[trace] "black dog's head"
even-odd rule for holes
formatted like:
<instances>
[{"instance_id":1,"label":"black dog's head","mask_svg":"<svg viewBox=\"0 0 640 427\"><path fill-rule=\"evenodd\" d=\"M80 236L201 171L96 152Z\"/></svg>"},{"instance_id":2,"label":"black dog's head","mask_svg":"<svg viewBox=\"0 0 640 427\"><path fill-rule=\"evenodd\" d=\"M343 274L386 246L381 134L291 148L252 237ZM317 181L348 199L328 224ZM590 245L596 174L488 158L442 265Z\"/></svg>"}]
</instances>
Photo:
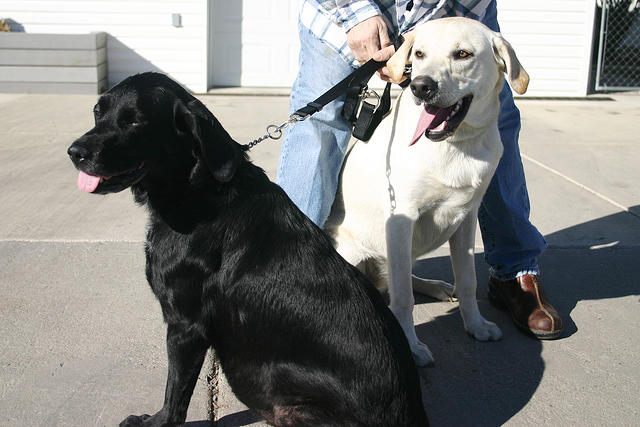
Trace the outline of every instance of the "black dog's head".
<instances>
[{"instance_id":1,"label":"black dog's head","mask_svg":"<svg viewBox=\"0 0 640 427\"><path fill-rule=\"evenodd\" d=\"M233 178L242 151L207 108L178 84L163 74L145 73L129 77L100 97L94 108L95 126L71 145L67 152L79 172L78 185L81 190L98 194L118 192L149 179L161 180L165 178L180 179L191 179L196 175L206 174L219 182L227 182Z\"/></svg>"}]
</instances>

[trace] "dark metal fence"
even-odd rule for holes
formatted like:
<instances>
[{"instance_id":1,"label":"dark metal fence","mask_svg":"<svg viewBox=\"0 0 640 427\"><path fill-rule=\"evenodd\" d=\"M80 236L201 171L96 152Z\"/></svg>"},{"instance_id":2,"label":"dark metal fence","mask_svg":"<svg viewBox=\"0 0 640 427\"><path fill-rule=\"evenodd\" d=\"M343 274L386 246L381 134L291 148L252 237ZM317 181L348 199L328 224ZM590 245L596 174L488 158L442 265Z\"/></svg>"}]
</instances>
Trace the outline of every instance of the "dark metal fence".
<instances>
[{"instance_id":1,"label":"dark metal fence","mask_svg":"<svg viewBox=\"0 0 640 427\"><path fill-rule=\"evenodd\" d=\"M597 4L600 17L600 29L598 54L595 85L595 90L640 90L640 0L598 0Z\"/></svg>"}]
</instances>

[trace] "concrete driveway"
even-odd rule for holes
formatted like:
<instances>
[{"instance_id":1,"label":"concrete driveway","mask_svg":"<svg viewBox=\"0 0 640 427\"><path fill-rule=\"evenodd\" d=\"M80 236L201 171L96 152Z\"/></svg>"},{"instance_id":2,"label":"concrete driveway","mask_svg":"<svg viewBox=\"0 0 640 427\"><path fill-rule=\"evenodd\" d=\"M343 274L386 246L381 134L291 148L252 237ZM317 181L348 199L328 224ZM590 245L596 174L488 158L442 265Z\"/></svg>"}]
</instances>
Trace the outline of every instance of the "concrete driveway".
<instances>
[{"instance_id":1,"label":"concrete driveway","mask_svg":"<svg viewBox=\"0 0 640 427\"><path fill-rule=\"evenodd\" d=\"M521 147L532 206L532 220L544 234L550 246L540 261L546 290L566 321L563 339L543 343L520 334L506 315L489 305L486 298L487 275L478 239L477 256L480 310L503 329L504 340L494 343L478 343L464 333L456 304L436 302L418 297L415 318L419 336L432 348L437 366L422 370L425 405L433 426L496 425L637 425L640 418L640 212L640 94L615 95L607 100L517 100L523 116ZM145 212L134 205L129 191L105 197L84 194L75 189L76 174L65 153L69 144L92 126L91 110L97 96L69 95L0 95L0 320L0 425L64 426L115 425L130 413L155 413L162 405L166 368L165 333L159 308L145 281L143 247ZM278 96L205 95L201 97L237 141L245 143L262 135L267 124L280 123L287 118L287 97ZM222 426L262 425L261 421L236 401L221 375L214 375L210 358L204 366L189 413L190 425L206 425L213 415ZM416 271L425 276L453 281L445 247L418 263ZM274 177L279 145L268 140L252 150L252 159Z\"/></svg>"}]
</instances>

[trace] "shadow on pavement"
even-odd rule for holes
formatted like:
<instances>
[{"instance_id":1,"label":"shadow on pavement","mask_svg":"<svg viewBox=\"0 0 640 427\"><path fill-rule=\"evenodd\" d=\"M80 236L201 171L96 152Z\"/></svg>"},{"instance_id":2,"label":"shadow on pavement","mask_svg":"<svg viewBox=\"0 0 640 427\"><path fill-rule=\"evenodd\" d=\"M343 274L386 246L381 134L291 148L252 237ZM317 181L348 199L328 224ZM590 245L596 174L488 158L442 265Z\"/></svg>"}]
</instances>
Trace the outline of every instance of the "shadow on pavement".
<instances>
[{"instance_id":1,"label":"shadow on pavement","mask_svg":"<svg viewBox=\"0 0 640 427\"><path fill-rule=\"evenodd\" d=\"M457 303L438 303L451 308L432 320L415 326L419 338L429 346L435 357L435 367L421 369L424 404L432 426L461 426L502 425L527 404L540 382L544 371L544 362L541 357L542 343L520 333L507 316L489 304L486 297L486 284L488 279L482 253L475 256L478 273L478 297L480 310L485 318L498 324L503 333L503 339L497 342L479 342L468 336L464 330ZM449 257L438 257L420 261L414 270L420 276L445 280L453 283ZM430 299L416 294L416 304L434 303Z\"/></svg>"},{"instance_id":2,"label":"shadow on pavement","mask_svg":"<svg viewBox=\"0 0 640 427\"><path fill-rule=\"evenodd\" d=\"M216 427L240 427L249 425L264 420L260 417L249 410L242 411L227 415L216 421Z\"/></svg>"},{"instance_id":3,"label":"shadow on pavement","mask_svg":"<svg viewBox=\"0 0 640 427\"><path fill-rule=\"evenodd\" d=\"M421 373L425 406L433 426L459 426L502 425L520 411L530 400L541 381L545 368L541 355L542 343L521 333L512 323L507 313L498 310L489 304L486 296L488 276L485 266L483 254L476 254L479 308L487 319L496 322L503 331L504 337L500 342L484 343L475 341L464 332L457 304L451 304L451 309L431 321L416 326L417 334L432 350L436 359L436 367L423 369ZM640 220L623 212L571 227L545 236L551 247L540 258L544 286L549 298L564 318L564 333L561 339L569 337L587 325L576 325L570 315L580 301L615 298L640 294L638 255L640 248ZM417 262L415 273L420 276L453 282L449 257L437 257ZM416 304L437 304L428 298L416 295ZM577 241L585 242L585 235L597 246L577 245Z\"/></svg>"},{"instance_id":4,"label":"shadow on pavement","mask_svg":"<svg viewBox=\"0 0 640 427\"><path fill-rule=\"evenodd\" d=\"M499 325L504 335L502 341L487 343L475 341L464 332L457 304L437 302L416 294L416 304L445 304L445 314L437 316L431 321L416 325L417 334L432 350L436 359L436 367L421 369L423 396L431 426L496 426L504 424L527 405L542 380L546 364L541 356L542 343L522 333L513 325L508 314L489 305L486 294L488 277L483 254L476 254L479 308L485 317ZM640 220L624 211L571 227L545 236L550 246L540 259L544 286L549 298L564 318L564 333L561 339L569 337L586 325L576 325L570 315L579 301L615 298L640 294L640 282L635 279L640 271L639 259L640 245ZM449 256L418 261L414 271L418 276L444 280L453 283ZM218 426L231 427L245 426L260 421L259 417L247 410L225 416L218 421ZM638 205L630 210L638 211ZM593 242L591 246L584 241Z\"/></svg>"}]
</instances>

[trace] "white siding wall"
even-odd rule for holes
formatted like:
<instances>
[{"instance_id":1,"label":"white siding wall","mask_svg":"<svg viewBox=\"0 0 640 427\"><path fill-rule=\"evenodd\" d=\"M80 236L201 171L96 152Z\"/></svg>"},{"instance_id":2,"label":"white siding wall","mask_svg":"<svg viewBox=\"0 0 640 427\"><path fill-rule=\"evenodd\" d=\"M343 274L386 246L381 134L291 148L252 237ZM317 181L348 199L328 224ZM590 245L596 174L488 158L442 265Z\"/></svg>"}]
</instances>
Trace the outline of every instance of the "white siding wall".
<instances>
[{"instance_id":1,"label":"white siding wall","mask_svg":"<svg viewBox=\"0 0 640 427\"><path fill-rule=\"evenodd\" d=\"M536 96L583 96L587 94L594 21L595 0L500 0L498 4L498 18L503 36L512 44L521 62L531 77L531 81L527 95Z\"/></svg>"},{"instance_id":2,"label":"white siding wall","mask_svg":"<svg viewBox=\"0 0 640 427\"><path fill-rule=\"evenodd\" d=\"M212 16L213 29L213 63L211 81L214 86L260 86L283 87L291 86L297 73L299 44L297 26L297 18L301 0L213 0Z\"/></svg>"},{"instance_id":3,"label":"white siding wall","mask_svg":"<svg viewBox=\"0 0 640 427\"><path fill-rule=\"evenodd\" d=\"M107 48L108 52L109 86L114 85L129 75L145 71L160 71L168 74L195 92L205 92L207 88L207 0L0 0L0 17L12 19L24 27L25 32L40 33L73 34L103 31L109 34ZM172 26L172 13L182 14L182 28Z\"/></svg>"},{"instance_id":4,"label":"white siding wall","mask_svg":"<svg viewBox=\"0 0 640 427\"><path fill-rule=\"evenodd\" d=\"M248 5L243 12L244 17L242 30L243 34L243 65L243 81L251 81L260 86L291 86L297 73L299 44L298 37L297 22L300 0L245 0L244 3ZM265 39L265 34L268 30L269 37Z\"/></svg>"},{"instance_id":5,"label":"white siding wall","mask_svg":"<svg viewBox=\"0 0 640 427\"><path fill-rule=\"evenodd\" d=\"M595 0L498 0L498 15L503 35L513 44L521 61L531 76L528 96L583 96L587 94L594 20ZM220 85L267 86L289 86L295 76L297 65L297 12L300 0L238 0L240 7L233 6L235 13L222 13L213 19L215 35L222 46L235 46L221 62L222 70L214 66L213 82ZM226 0L214 0L214 10L232 7L220 5ZM214 45L214 62L224 48ZM234 28L242 30L234 38L229 35ZM372 86L381 87L383 83L374 79ZM240 52L234 61L230 60L238 48ZM242 65L234 70L231 65L238 62Z\"/></svg>"},{"instance_id":6,"label":"white siding wall","mask_svg":"<svg viewBox=\"0 0 640 427\"><path fill-rule=\"evenodd\" d=\"M0 0L0 16L18 21L27 32L50 33L83 33L102 30L109 34L108 47L109 82L111 86L130 74L150 70L166 72L197 93L207 91L208 85L277 86L291 86L297 67L297 11L301 0ZM498 0L499 20L503 34L514 46L518 55L531 77L528 95L549 96L581 96L587 93L595 0ZM171 24L171 13L181 13L183 28L174 28ZM210 43L214 54L208 52L208 22L212 23ZM208 15L208 2L212 6ZM211 64L207 65L208 54Z\"/></svg>"}]
</instances>

